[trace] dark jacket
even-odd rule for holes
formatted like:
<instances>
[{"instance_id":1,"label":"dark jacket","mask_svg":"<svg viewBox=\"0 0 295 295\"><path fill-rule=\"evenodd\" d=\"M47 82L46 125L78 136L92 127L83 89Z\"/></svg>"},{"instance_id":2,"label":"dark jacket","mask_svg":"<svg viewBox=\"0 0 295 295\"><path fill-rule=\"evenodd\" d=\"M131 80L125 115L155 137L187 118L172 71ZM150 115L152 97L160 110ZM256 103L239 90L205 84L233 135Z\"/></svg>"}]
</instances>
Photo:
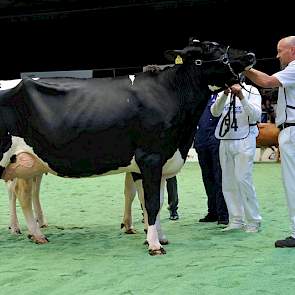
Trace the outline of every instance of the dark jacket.
<instances>
[{"instance_id":1,"label":"dark jacket","mask_svg":"<svg viewBox=\"0 0 295 295\"><path fill-rule=\"evenodd\" d=\"M219 139L216 139L215 134L214 136L216 126L219 120L219 117L213 117L210 110L211 105L215 102L216 98L217 95L213 94L208 101L207 105L199 121L196 131L194 142L194 148L197 150L206 149L208 146L217 144L218 146L219 144Z\"/></svg>"}]
</instances>

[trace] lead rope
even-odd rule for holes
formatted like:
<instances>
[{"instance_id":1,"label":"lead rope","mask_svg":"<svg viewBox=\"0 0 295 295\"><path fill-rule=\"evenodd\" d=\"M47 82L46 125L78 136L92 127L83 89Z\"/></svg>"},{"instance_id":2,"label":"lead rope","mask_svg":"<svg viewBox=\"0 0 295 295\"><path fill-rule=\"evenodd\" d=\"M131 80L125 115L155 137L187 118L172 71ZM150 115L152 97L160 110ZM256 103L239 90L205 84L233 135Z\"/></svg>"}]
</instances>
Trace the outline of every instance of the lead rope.
<instances>
[{"instance_id":1,"label":"lead rope","mask_svg":"<svg viewBox=\"0 0 295 295\"><path fill-rule=\"evenodd\" d=\"M224 137L230 130L231 128L235 130L233 131L237 131L238 128L236 116L236 96L235 94L231 94L229 107L228 111L224 117L222 121L220 126L219 135L220 137ZM231 124L231 121L230 114L232 107L233 109L233 120ZM224 124L226 127L224 131L223 132L224 127L223 129Z\"/></svg>"}]
</instances>

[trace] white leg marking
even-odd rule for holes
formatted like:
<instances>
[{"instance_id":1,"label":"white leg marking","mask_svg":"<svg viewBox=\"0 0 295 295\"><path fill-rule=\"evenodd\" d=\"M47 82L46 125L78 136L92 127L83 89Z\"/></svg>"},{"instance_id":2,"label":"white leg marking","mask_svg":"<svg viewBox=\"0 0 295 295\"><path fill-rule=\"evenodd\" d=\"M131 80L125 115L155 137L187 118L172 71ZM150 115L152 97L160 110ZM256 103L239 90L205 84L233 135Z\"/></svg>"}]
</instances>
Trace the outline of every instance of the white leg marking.
<instances>
[{"instance_id":1,"label":"white leg marking","mask_svg":"<svg viewBox=\"0 0 295 295\"><path fill-rule=\"evenodd\" d=\"M168 241L163 231L162 230L160 222L160 215L161 209L163 205L164 199L164 192L166 183L166 179L164 178L161 179L160 196L160 207L156 220L156 226L158 234L159 240L161 243L166 244L168 243Z\"/></svg>"},{"instance_id":2,"label":"white leg marking","mask_svg":"<svg viewBox=\"0 0 295 295\"><path fill-rule=\"evenodd\" d=\"M150 225L152 226L148 226L147 239L149 246L149 250L153 250L154 251L158 250L162 248L161 244L160 244L157 230L156 225Z\"/></svg>"}]
</instances>

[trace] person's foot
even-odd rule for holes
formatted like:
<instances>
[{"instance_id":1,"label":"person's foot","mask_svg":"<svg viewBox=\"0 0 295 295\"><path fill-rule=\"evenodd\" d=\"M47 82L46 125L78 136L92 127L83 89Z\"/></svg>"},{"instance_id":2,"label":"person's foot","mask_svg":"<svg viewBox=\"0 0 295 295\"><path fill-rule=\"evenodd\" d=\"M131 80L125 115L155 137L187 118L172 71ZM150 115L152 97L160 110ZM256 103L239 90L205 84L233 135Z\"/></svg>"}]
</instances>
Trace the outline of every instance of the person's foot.
<instances>
[{"instance_id":1,"label":"person's foot","mask_svg":"<svg viewBox=\"0 0 295 295\"><path fill-rule=\"evenodd\" d=\"M217 223L217 225L228 225L229 223L229 221L227 220L218 220Z\"/></svg>"},{"instance_id":2,"label":"person's foot","mask_svg":"<svg viewBox=\"0 0 295 295\"><path fill-rule=\"evenodd\" d=\"M223 232L232 231L239 230L243 230L244 228L244 224L236 223L228 223L230 224L226 227L220 230Z\"/></svg>"},{"instance_id":3,"label":"person's foot","mask_svg":"<svg viewBox=\"0 0 295 295\"><path fill-rule=\"evenodd\" d=\"M178 220L179 218L178 212L176 210L172 210L170 211L170 215L169 219L172 220Z\"/></svg>"},{"instance_id":4,"label":"person's foot","mask_svg":"<svg viewBox=\"0 0 295 295\"><path fill-rule=\"evenodd\" d=\"M246 231L244 232L251 233L256 233L260 231L260 223L256 224L250 224L246 225L244 229Z\"/></svg>"},{"instance_id":5,"label":"person's foot","mask_svg":"<svg viewBox=\"0 0 295 295\"><path fill-rule=\"evenodd\" d=\"M288 237L282 240L277 240L275 243L275 247L283 248L288 247L295 247L295 238L291 236L289 237Z\"/></svg>"},{"instance_id":6,"label":"person's foot","mask_svg":"<svg viewBox=\"0 0 295 295\"><path fill-rule=\"evenodd\" d=\"M218 220L217 216L211 214L207 214L204 218L199 219L199 222L216 222Z\"/></svg>"}]
</instances>

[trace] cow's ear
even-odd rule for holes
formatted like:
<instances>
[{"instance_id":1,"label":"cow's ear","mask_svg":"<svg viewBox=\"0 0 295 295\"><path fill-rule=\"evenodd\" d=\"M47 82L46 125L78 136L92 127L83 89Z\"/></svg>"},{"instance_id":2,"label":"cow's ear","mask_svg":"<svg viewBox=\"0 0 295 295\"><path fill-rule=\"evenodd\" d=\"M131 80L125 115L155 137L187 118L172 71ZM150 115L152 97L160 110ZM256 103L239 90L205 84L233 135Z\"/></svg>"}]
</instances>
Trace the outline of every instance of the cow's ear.
<instances>
[{"instance_id":1,"label":"cow's ear","mask_svg":"<svg viewBox=\"0 0 295 295\"><path fill-rule=\"evenodd\" d=\"M190 37L189 40L189 46L200 46L201 42L197 39L199 38L194 37Z\"/></svg>"},{"instance_id":2,"label":"cow's ear","mask_svg":"<svg viewBox=\"0 0 295 295\"><path fill-rule=\"evenodd\" d=\"M183 61L187 61L194 60L197 58L201 58L200 57L203 51L201 47L189 46L181 50L167 50L164 54L167 60L174 63L177 57L179 56Z\"/></svg>"},{"instance_id":3,"label":"cow's ear","mask_svg":"<svg viewBox=\"0 0 295 295\"><path fill-rule=\"evenodd\" d=\"M165 51L164 55L166 59L170 62L174 63L176 58L178 57L178 56L182 58L183 52L182 50L169 50Z\"/></svg>"}]
</instances>

